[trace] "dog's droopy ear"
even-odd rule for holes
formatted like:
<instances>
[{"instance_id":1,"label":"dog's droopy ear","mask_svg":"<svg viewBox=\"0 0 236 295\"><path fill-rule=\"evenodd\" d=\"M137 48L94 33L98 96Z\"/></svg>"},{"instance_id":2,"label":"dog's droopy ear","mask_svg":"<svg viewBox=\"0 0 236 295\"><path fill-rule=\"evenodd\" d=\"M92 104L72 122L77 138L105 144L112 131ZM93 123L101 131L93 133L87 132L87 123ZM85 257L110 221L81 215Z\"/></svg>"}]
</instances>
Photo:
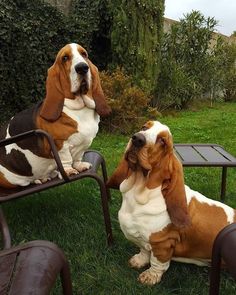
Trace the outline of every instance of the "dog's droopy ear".
<instances>
[{"instance_id":1,"label":"dog's droopy ear","mask_svg":"<svg viewBox=\"0 0 236 295\"><path fill-rule=\"evenodd\" d=\"M188 214L187 206L187 202L185 190L183 173L183 169L181 164L174 154L169 161L169 178L164 180L162 184L162 192L166 202L168 212L171 220L174 225L178 227L186 227L190 225L190 218Z\"/></svg>"},{"instance_id":2,"label":"dog's droopy ear","mask_svg":"<svg viewBox=\"0 0 236 295\"><path fill-rule=\"evenodd\" d=\"M111 111L111 109L109 105L107 104L105 96L102 88L101 85L99 74L97 67L89 60L88 61L88 62L92 76L92 89L89 90L88 94L90 97L90 94L95 102L96 107L96 112L102 117L104 117L110 115Z\"/></svg>"},{"instance_id":3,"label":"dog's droopy ear","mask_svg":"<svg viewBox=\"0 0 236 295\"><path fill-rule=\"evenodd\" d=\"M53 66L48 70L48 74L46 84L46 96L43 102L43 104L40 112L40 116L45 119L52 122L56 121L60 117L64 104L64 99L69 98L73 99L74 95L71 93L70 86L70 82L66 76L64 70L59 68L58 61L56 60Z\"/></svg>"},{"instance_id":4,"label":"dog's droopy ear","mask_svg":"<svg viewBox=\"0 0 236 295\"><path fill-rule=\"evenodd\" d=\"M110 188L119 189L120 185L129 175L129 170L128 163L124 156L123 157L118 166L113 173L109 178L106 185Z\"/></svg>"}]
</instances>

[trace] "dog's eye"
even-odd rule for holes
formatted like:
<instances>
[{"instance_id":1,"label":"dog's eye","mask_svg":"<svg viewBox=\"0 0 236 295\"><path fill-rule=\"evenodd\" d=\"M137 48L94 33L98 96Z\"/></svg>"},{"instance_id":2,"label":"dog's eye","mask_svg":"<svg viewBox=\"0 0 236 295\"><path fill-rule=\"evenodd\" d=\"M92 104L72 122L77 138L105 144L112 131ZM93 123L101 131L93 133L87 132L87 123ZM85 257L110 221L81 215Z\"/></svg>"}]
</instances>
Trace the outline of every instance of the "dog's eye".
<instances>
[{"instance_id":1,"label":"dog's eye","mask_svg":"<svg viewBox=\"0 0 236 295\"><path fill-rule=\"evenodd\" d=\"M164 144L166 143L164 138L162 137L158 137L156 141L156 143L161 145L162 146L166 145Z\"/></svg>"},{"instance_id":2,"label":"dog's eye","mask_svg":"<svg viewBox=\"0 0 236 295\"><path fill-rule=\"evenodd\" d=\"M148 127L144 126L140 129L143 131L149 130L148 129Z\"/></svg>"},{"instance_id":3,"label":"dog's eye","mask_svg":"<svg viewBox=\"0 0 236 295\"><path fill-rule=\"evenodd\" d=\"M85 58L89 57L88 56L86 52L82 52L81 55Z\"/></svg>"},{"instance_id":4,"label":"dog's eye","mask_svg":"<svg viewBox=\"0 0 236 295\"><path fill-rule=\"evenodd\" d=\"M62 58L62 61L65 62L69 60L69 56L68 55L64 55Z\"/></svg>"}]
</instances>

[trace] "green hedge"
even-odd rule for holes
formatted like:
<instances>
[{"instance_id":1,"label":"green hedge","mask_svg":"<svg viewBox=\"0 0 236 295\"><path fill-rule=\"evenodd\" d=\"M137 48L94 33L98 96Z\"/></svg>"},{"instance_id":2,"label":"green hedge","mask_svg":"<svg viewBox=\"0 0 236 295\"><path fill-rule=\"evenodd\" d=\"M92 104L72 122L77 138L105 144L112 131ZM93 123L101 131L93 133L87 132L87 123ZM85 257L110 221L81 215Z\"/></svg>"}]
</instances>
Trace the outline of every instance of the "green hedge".
<instances>
[{"instance_id":1,"label":"green hedge","mask_svg":"<svg viewBox=\"0 0 236 295\"><path fill-rule=\"evenodd\" d=\"M1 0L0 5L0 21L1 25L0 34L0 84L1 94L0 98L1 118L1 122L7 119L13 114L27 107L34 102L43 99L45 94L45 81L48 67L52 65L56 54L59 48L69 41L70 33L64 16L55 8L38 0Z\"/></svg>"},{"instance_id":2,"label":"green hedge","mask_svg":"<svg viewBox=\"0 0 236 295\"><path fill-rule=\"evenodd\" d=\"M108 13L107 0L91 1L72 0L71 13L67 17L54 7L40 0L0 0L0 21L1 25L0 32L0 87L1 91L0 104L1 115L0 122L7 120L15 113L27 108L30 104L43 99L45 95L45 82L47 73L47 69L51 66L59 49L66 44L71 42L75 42L79 43L87 49L93 61L102 69L106 68L111 59L109 59L110 54L110 25L111 19Z\"/></svg>"}]
</instances>

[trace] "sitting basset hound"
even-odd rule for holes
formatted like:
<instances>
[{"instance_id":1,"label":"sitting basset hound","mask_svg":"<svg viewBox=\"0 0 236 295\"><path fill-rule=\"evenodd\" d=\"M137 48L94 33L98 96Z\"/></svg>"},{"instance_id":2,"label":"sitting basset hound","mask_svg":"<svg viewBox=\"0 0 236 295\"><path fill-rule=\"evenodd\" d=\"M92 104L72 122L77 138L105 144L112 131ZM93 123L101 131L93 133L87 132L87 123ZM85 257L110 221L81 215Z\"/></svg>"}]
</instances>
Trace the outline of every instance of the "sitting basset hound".
<instances>
[{"instance_id":1,"label":"sitting basset hound","mask_svg":"<svg viewBox=\"0 0 236 295\"><path fill-rule=\"evenodd\" d=\"M46 84L46 97L43 102L37 104L32 107L17 114L0 130L0 139L4 139L34 129L41 129L49 133L53 138L63 165L65 170L68 175L75 174L90 168L91 164L86 162L82 162L82 158L85 151L91 144L98 131L98 127L100 116L105 116L109 114L111 110L107 104L101 87L99 75L97 67L88 59L88 55L85 49L76 43L66 45L60 50L53 65L49 68ZM48 143L45 138L38 137L28 139L0 148L0 186L7 188L11 188L17 186L25 186L31 183L41 183L56 176L57 174L55 161L52 158Z\"/></svg>"},{"instance_id":2,"label":"sitting basset hound","mask_svg":"<svg viewBox=\"0 0 236 295\"><path fill-rule=\"evenodd\" d=\"M138 269L150 264L150 267L139 275L139 281L146 284L153 285L159 282L163 274L169 267L171 260L202 265L206 265L210 262L213 243L218 232L228 224L236 222L236 211L227 205L208 198L184 185L183 168L173 150L172 136L168 127L157 121L148 121L139 132L133 135L128 144L124 155L120 163L108 181L107 186L113 188L119 188L124 198L118 215L121 228L126 238L134 243L140 248L140 252L132 257L129 261L131 266Z\"/></svg>"}]
</instances>

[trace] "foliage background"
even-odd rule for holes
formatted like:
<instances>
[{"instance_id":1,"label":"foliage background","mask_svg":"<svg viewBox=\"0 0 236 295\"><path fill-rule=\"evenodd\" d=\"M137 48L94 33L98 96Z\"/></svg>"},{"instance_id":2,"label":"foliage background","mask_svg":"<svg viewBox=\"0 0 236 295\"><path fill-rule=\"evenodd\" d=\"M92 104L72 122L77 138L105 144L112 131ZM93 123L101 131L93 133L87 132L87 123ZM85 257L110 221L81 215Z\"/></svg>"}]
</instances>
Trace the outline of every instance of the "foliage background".
<instances>
[{"instance_id":1,"label":"foliage background","mask_svg":"<svg viewBox=\"0 0 236 295\"><path fill-rule=\"evenodd\" d=\"M150 104L153 96L149 95L138 86L133 83L131 76L127 75L122 69L118 68L111 73L105 71L101 73L101 79L104 90L104 92L108 102L112 109L112 113L109 117L102 120L101 125L102 129L111 132L117 131L121 134L130 134L136 130L138 130L147 120L156 119L160 115L155 108L151 107Z\"/></svg>"},{"instance_id":2,"label":"foliage background","mask_svg":"<svg viewBox=\"0 0 236 295\"><path fill-rule=\"evenodd\" d=\"M1 25L0 36L0 86L1 90L0 107L4 111L1 115L0 122L4 121L17 112L26 108L31 104L44 98L45 92L45 82L48 68L52 65L56 54L61 47L68 43L73 42L79 43L87 49L92 60L101 69L113 69L119 64L124 65L127 73L131 74L137 85L148 86L153 85L158 73L159 55L162 21L164 9L164 0L157 1L147 0L130 1L90 0L86 1L72 0L69 16L64 15L60 11L41 0L1 0L0 5L0 21ZM135 31L136 33L131 36L130 32ZM153 61L150 67L150 57ZM132 19L129 18L132 10Z\"/></svg>"},{"instance_id":3,"label":"foliage background","mask_svg":"<svg viewBox=\"0 0 236 295\"><path fill-rule=\"evenodd\" d=\"M146 98L141 111L132 112L138 118L150 116L150 109L145 106L154 107L161 111L171 108L180 109L188 107L194 99L202 98L206 100L210 97L211 103L218 98L228 101L236 101L236 70L235 66L236 54L236 44L226 44L220 37L213 46L211 40L216 23L214 18L205 17L198 11L193 11L185 16L179 23L172 26L171 30L163 35L164 0L121 0L74 0L70 1L70 10L68 15L64 15L60 11L41 0L1 0L0 5L0 21L1 25L0 34L0 86L1 90L0 107L3 111L0 118L0 123L8 119L14 114L26 108L31 104L44 98L47 70L52 64L59 49L66 44L72 42L77 42L86 48L92 61L102 70L106 70L106 77L110 76L114 79L118 77L115 73L117 67L121 68L125 75L129 77L130 81L121 87L127 87L125 96L122 91L111 95L109 99L115 109L116 122L122 122L118 129L122 130L125 125L125 120L118 120L117 111L122 109L124 117L130 118L129 107L125 108L124 101L138 99L133 92L134 87L138 87L140 95ZM106 130L112 130L110 121L105 119L103 126L108 125Z\"/></svg>"},{"instance_id":4,"label":"foliage background","mask_svg":"<svg viewBox=\"0 0 236 295\"><path fill-rule=\"evenodd\" d=\"M103 78L109 101L115 110L112 119L112 124L122 122L123 126L128 126L124 110L125 105L131 117L130 122L133 124L137 116L141 120L150 115L148 108L151 98L150 93L144 93L141 88L149 89L142 80L144 76L151 77L146 66L151 63L146 59L149 55L160 63L159 41L165 40L159 32L156 38L160 38L156 44L158 58L152 55L141 41L139 33L129 39L130 35L126 27L126 21L131 32L135 29L130 22L129 13L125 8L128 1L85 0L73 0L72 10L68 18L52 7L39 0L0 0L0 7L0 83L1 95L0 99L1 121L9 118L12 114L25 108L36 101L43 99L45 92L44 84L48 67L53 63L57 51L65 44L74 40L87 48L93 61L103 69L113 70L120 62L130 76L123 72L105 72ZM75 294L107 294L108 290L112 294L187 294L208 294L208 269L177 263L173 263L160 284L152 288L137 283L138 271L128 268L127 261L137 250L131 243L124 238L119 228L117 215L121 201L119 192L112 191L112 201L110 205L111 217L115 238L115 246L109 250L105 245L104 225L101 211L99 189L90 181L84 181L64 186L27 198L3 205L10 227L14 245L33 239L44 239L54 241L64 250L70 262ZM235 123L235 102L196 112L184 112L174 117L161 118L162 122L169 125L176 142L215 142L227 147L228 151L236 156L236 128L231 128ZM221 169L194 168L185 170L185 180L188 185L210 197L218 199ZM93 143L93 148L101 152L107 161L109 176L115 168L126 146L128 137L123 135L100 133ZM194 77L190 77L183 64L172 64L171 79L173 92L166 92L161 99L168 104L168 99L175 102L175 94L182 105L181 99L190 97L188 90L195 91ZM151 14L151 22L155 20L159 23L163 14L163 1L157 1L160 5L156 15L150 11L153 1L129 1L129 7L140 14L140 7L147 2L147 12ZM232 71L232 76L224 77L228 84L228 100L232 100L232 92L235 96L235 71L231 66L235 59L234 51L229 47L231 62L227 55L224 60L226 67ZM235 173L230 168L227 180L227 203L235 208ZM224 271L220 293L230 295L235 294L235 284ZM157 33L155 28L149 31L148 24L149 19L139 15L135 23L140 19L144 26L142 36L150 36L149 32ZM129 56L136 41L139 46L130 59ZM120 22L122 34L117 31L114 21ZM53 294L60 294L61 289L58 282ZM169 65L162 63L168 75ZM154 64L154 70L158 74L160 69ZM122 42L123 48L114 48ZM143 74L136 72L137 69L144 70ZM134 100L139 102L142 107L135 104ZM146 62L137 66L142 60ZM121 3L122 11L118 10ZM169 82L162 78L163 83ZM152 79L158 78L153 74Z\"/></svg>"},{"instance_id":5,"label":"foliage background","mask_svg":"<svg viewBox=\"0 0 236 295\"><path fill-rule=\"evenodd\" d=\"M225 90L228 89L228 100L233 100L233 94L235 91L232 81L235 77L235 64L236 56L235 51L236 45L225 42L221 36L214 33L217 23L215 19L211 17L206 17L199 11L192 11L177 23L173 24L170 30L164 34L161 51L161 71L158 77L156 88L155 103L159 108L166 108L170 107L179 109L186 108L194 99L205 98L209 97L212 101L220 98L226 99Z\"/></svg>"},{"instance_id":6,"label":"foliage background","mask_svg":"<svg viewBox=\"0 0 236 295\"><path fill-rule=\"evenodd\" d=\"M112 54L112 61L115 66L123 65L128 73L133 77L136 83L144 89L149 90L154 87L159 72L160 64L160 52L162 32L164 8L164 0L133 0L125 1L127 0L118 1L116 0L112 6L113 16L113 25L111 34Z\"/></svg>"}]
</instances>

